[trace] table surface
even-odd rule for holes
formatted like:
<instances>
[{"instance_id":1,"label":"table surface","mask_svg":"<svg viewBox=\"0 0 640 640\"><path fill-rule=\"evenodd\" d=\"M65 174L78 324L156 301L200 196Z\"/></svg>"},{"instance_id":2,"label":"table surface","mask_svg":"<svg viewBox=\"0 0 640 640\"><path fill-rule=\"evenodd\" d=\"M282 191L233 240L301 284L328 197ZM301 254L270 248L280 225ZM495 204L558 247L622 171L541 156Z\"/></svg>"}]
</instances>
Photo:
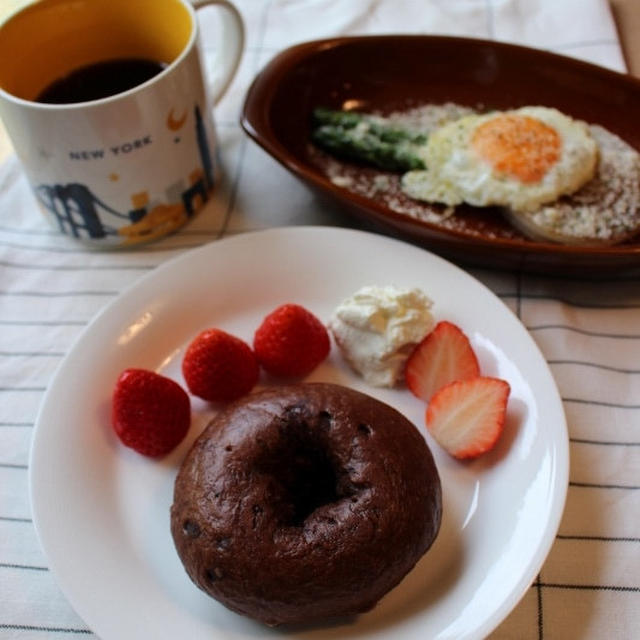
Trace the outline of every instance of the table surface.
<instances>
[{"instance_id":1,"label":"table surface","mask_svg":"<svg viewBox=\"0 0 640 640\"><path fill-rule=\"evenodd\" d=\"M350 216L319 201L243 134L237 119L246 89L255 74L277 51L294 42L334 34L432 30L469 35L514 39L513 23L525 16L526 43L597 61L617 60L618 42L610 26L617 26L625 62L632 73L640 76L640 1L611 0L613 23L604 0L432 0L237 0L247 24L247 48L239 73L216 113L224 173L215 198L184 230L137 252L90 252L46 226L29 199L28 187L6 138L0 129L0 475L0 640L93 635L59 590L34 532L28 497L29 448L38 407L59 363L91 320L131 282L184 251L225 236L277 226L317 224L346 227L358 226ZM640 278L615 278L599 281L534 276L465 266L468 272L489 287L521 321L540 348L558 384L569 426L571 466L566 508L555 542L536 580L509 617L491 635L492 640L592 640L637 638L640 627L640 482L640 368ZM557 33L546 26L561 12L581 17L572 23L564 13ZM585 6L598 18L587 25ZM1 10L22 0L5 0Z\"/></svg>"},{"instance_id":2,"label":"table surface","mask_svg":"<svg viewBox=\"0 0 640 640\"><path fill-rule=\"evenodd\" d=\"M637 0L611 0L611 5L614 18L617 26L624 55L627 65L628 71L635 76L640 76L640 2Z\"/></svg>"}]
</instances>

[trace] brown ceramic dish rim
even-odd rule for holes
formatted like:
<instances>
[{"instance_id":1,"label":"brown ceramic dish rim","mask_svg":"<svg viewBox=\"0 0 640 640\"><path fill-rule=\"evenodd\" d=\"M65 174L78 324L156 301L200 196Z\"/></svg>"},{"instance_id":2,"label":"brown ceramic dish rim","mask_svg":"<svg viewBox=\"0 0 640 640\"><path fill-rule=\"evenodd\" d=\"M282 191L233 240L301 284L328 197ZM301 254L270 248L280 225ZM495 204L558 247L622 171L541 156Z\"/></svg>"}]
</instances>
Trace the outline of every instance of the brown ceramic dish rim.
<instances>
[{"instance_id":1,"label":"brown ceramic dish rim","mask_svg":"<svg viewBox=\"0 0 640 640\"><path fill-rule=\"evenodd\" d=\"M401 35L350 36L313 40L294 45L275 55L254 79L247 93L241 116L241 126L249 136L283 166L303 180L329 194L337 201L367 211L380 221L395 221L395 228L409 227L431 233L462 248L469 246L560 256L586 256L590 258L640 255L640 235L637 242L606 246L592 246L561 244L526 239L492 238L446 228L393 211L368 198L335 185L318 169L301 163L279 139L271 125L269 109L279 82L301 62L319 52L359 42L376 42L382 46L393 44L399 41L430 41L455 47L461 45L495 48L504 52L512 51L529 55L552 62L561 60L563 64L574 67L577 72L582 71L609 81L626 83L640 93L640 79L588 62L544 50L491 40L453 36Z\"/></svg>"}]
</instances>

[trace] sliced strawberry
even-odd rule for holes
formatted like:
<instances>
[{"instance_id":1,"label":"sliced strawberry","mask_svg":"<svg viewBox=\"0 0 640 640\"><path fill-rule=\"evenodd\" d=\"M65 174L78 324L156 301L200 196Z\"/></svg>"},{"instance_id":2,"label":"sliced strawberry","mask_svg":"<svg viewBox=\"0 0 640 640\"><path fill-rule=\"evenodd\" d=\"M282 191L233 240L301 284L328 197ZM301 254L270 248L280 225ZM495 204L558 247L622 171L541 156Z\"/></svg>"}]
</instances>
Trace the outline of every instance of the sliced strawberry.
<instances>
[{"instance_id":1,"label":"sliced strawberry","mask_svg":"<svg viewBox=\"0 0 640 640\"><path fill-rule=\"evenodd\" d=\"M487 377L477 377L470 380L452 382L439 390L432 398L427 408L426 415L427 428L439 444L453 456L460 459L473 458L489 450L494 446L503 430L507 403L510 392L510 385L502 379Z\"/></svg>"},{"instance_id":2,"label":"sliced strawberry","mask_svg":"<svg viewBox=\"0 0 640 640\"><path fill-rule=\"evenodd\" d=\"M415 396L427 402L441 388L452 381L470 379L480 375L480 370L477 358L466 335L455 325L446 321L441 321L436 326L414 349L405 366L405 380L408 387Z\"/></svg>"}]
</instances>

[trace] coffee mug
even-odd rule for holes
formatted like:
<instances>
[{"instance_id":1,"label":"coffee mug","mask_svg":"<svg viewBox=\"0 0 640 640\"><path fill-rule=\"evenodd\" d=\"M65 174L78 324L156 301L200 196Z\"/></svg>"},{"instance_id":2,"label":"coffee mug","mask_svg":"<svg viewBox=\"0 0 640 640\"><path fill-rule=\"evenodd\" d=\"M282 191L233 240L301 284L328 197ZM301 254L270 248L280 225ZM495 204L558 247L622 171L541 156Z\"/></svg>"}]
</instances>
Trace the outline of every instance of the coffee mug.
<instances>
[{"instance_id":1,"label":"coffee mug","mask_svg":"<svg viewBox=\"0 0 640 640\"><path fill-rule=\"evenodd\" d=\"M42 211L61 231L97 247L117 247L134 245L167 235L186 223L209 198L217 181L216 140L212 109L228 87L238 67L244 43L244 28L239 12L226 0L39 0L9 17L0 27L0 115ZM204 81L195 9L217 4L222 11L222 37L218 47L217 80Z\"/></svg>"}]
</instances>

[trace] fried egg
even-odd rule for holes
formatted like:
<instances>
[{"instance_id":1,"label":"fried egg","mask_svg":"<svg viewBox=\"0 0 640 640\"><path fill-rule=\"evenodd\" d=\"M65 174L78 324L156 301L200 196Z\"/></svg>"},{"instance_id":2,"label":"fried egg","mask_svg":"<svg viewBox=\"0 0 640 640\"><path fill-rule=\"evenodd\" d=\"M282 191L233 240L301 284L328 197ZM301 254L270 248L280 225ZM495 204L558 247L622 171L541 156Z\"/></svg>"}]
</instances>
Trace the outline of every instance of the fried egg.
<instances>
[{"instance_id":1,"label":"fried egg","mask_svg":"<svg viewBox=\"0 0 640 640\"><path fill-rule=\"evenodd\" d=\"M466 203L476 206L501 206L517 211L532 211L565 195L575 192L595 175L598 158L598 148L585 123L570 118L556 109L538 106L530 106L514 110L467 116L447 124L435 130L419 153L427 169L407 172L402 179L402 190L414 199L453 206Z\"/></svg>"}]
</instances>

